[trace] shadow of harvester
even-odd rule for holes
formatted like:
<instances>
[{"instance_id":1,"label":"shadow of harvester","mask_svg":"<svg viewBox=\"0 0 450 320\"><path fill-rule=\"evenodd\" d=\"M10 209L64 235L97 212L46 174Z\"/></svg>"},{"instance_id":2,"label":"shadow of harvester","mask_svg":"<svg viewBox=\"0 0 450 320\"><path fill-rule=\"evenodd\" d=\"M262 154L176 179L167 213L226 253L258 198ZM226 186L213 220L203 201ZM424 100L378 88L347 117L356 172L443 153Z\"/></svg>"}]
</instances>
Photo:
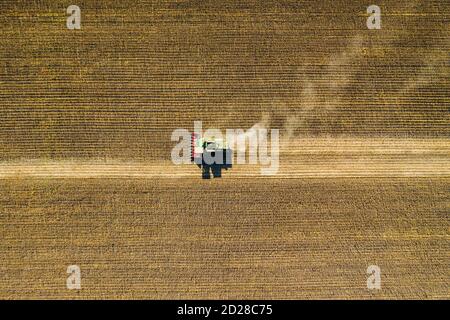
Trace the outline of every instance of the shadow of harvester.
<instances>
[{"instance_id":1,"label":"shadow of harvester","mask_svg":"<svg viewBox=\"0 0 450 320\"><path fill-rule=\"evenodd\" d=\"M222 175L222 171L223 169L227 170L232 167L232 162L233 154L231 149L220 149L222 150L208 151L206 150L201 154L199 156L194 158L194 163L196 163L198 167L202 169L202 179L211 179L211 173L214 178L220 178ZM214 161L210 160L214 159Z\"/></svg>"}]
</instances>

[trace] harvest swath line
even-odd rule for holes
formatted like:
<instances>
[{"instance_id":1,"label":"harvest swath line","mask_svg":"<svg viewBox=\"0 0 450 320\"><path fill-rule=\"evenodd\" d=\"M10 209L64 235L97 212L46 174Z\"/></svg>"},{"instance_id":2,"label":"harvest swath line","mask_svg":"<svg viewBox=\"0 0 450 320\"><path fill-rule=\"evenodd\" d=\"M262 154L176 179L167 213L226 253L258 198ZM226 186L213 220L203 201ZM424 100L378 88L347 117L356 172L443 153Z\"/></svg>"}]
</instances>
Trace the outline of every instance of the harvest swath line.
<instances>
[{"instance_id":1,"label":"harvest swath line","mask_svg":"<svg viewBox=\"0 0 450 320\"><path fill-rule=\"evenodd\" d=\"M200 177L200 171L195 167L187 165L177 166L173 165L169 162L165 165L156 165L139 163L131 164L99 164L75 163L69 164L54 162L51 163L27 164L0 164L0 179L25 177L76 178L119 177L152 178L156 177L171 178ZM224 179L233 178L270 178L345 177L441 177L450 176L450 165L439 162L434 164L418 163L419 164L407 163L392 164L384 163L378 163L374 165L360 163L354 167L351 163L344 167L336 167L317 164L303 170L298 166L288 165L281 168L279 174L268 176L264 176L259 173L259 167L242 165L233 169L228 175L224 175Z\"/></svg>"},{"instance_id":2,"label":"harvest swath line","mask_svg":"<svg viewBox=\"0 0 450 320\"><path fill-rule=\"evenodd\" d=\"M282 149L280 153L280 165L278 174L271 176L261 176L259 165L241 165L235 164L232 169L223 176L224 179L237 178L276 178L355 177L443 177L450 176L450 144L448 139L352 139L346 138L318 139L306 138L282 141ZM0 162L0 178L40 177L61 178L89 178L118 177L153 178L157 177L168 178L200 177L200 170L194 165L175 165L168 161L157 160L141 161L131 161L110 159L102 160L89 159L83 160L45 160L37 159L33 160Z\"/></svg>"}]
</instances>

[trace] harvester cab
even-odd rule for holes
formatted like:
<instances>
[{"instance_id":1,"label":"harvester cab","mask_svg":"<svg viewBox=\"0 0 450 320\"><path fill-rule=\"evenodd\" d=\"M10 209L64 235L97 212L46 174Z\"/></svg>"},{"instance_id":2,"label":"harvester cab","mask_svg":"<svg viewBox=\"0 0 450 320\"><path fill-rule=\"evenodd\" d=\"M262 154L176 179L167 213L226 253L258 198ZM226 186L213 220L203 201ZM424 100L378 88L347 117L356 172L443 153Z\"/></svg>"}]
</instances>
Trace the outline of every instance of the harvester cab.
<instances>
[{"instance_id":1,"label":"harvester cab","mask_svg":"<svg viewBox=\"0 0 450 320\"><path fill-rule=\"evenodd\" d=\"M227 170L232 167L232 151L223 139L207 138L202 138L197 134L192 134L191 143L191 161L197 165L198 167L202 169L202 179L210 179L212 174L214 178L220 178L222 174L223 169Z\"/></svg>"}]
</instances>

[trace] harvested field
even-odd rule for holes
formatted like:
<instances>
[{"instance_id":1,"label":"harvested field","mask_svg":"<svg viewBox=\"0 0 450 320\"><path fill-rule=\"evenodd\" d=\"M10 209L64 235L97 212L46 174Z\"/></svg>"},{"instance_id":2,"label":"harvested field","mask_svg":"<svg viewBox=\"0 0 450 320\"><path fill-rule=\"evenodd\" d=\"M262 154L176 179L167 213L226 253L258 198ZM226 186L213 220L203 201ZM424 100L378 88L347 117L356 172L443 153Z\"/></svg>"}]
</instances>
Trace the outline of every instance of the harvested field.
<instances>
[{"instance_id":1,"label":"harvested field","mask_svg":"<svg viewBox=\"0 0 450 320\"><path fill-rule=\"evenodd\" d=\"M247 1L73 0L82 10L81 30L67 30L66 0L1 0L0 11L0 299L138 298L157 299L296 299L450 298L450 66L450 7L447 1L381 1L382 29L367 30L367 1L251 0ZM236 164L219 179L203 180L196 165L173 165L171 133L177 128L193 129L194 121L203 121L203 128L248 129L254 126L280 130L279 172L272 176L261 176L259 165ZM70 291L66 286L68 265L79 265L82 273L82 289ZM381 290L367 289L368 265L381 267Z\"/></svg>"},{"instance_id":2,"label":"harvested field","mask_svg":"<svg viewBox=\"0 0 450 320\"><path fill-rule=\"evenodd\" d=\"M225 179L221 181L201 181L197 177L186 179L45 179L4 180L0 181L2 270L0 281L3 298L206 298L437 298L448 298L449 278L449 178L267 179ZM83 289L75 293L65 288L65 269L76 262L82 269ZM382 270L383 290L371 293L366 287L366 267L372 264L379 265Z\"/></svg>"}]
</instances>

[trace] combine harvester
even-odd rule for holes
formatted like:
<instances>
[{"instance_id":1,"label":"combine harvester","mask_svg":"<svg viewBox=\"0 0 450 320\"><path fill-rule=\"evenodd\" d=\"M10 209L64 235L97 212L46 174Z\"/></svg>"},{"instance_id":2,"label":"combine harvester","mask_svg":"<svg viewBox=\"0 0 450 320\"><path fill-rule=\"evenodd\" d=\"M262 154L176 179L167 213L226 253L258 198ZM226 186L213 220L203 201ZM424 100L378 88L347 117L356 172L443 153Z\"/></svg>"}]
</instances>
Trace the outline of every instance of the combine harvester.
<instances>
[{"instance_id":1,"label":"combine harvester","mask_svg":"<svg viewBox=\"0 0 450 320\"><path fill-rule=\"evenodd\" d=\"M220 178L222 174L222 169L227 170L232 167L232 151L222 139L207 139L201 138L199 134L193 133L191 137L191 161L196 164L200 168L202 169L202 179L210 179L212 174L214 178Z\"/></svg>"}]
</instances>

